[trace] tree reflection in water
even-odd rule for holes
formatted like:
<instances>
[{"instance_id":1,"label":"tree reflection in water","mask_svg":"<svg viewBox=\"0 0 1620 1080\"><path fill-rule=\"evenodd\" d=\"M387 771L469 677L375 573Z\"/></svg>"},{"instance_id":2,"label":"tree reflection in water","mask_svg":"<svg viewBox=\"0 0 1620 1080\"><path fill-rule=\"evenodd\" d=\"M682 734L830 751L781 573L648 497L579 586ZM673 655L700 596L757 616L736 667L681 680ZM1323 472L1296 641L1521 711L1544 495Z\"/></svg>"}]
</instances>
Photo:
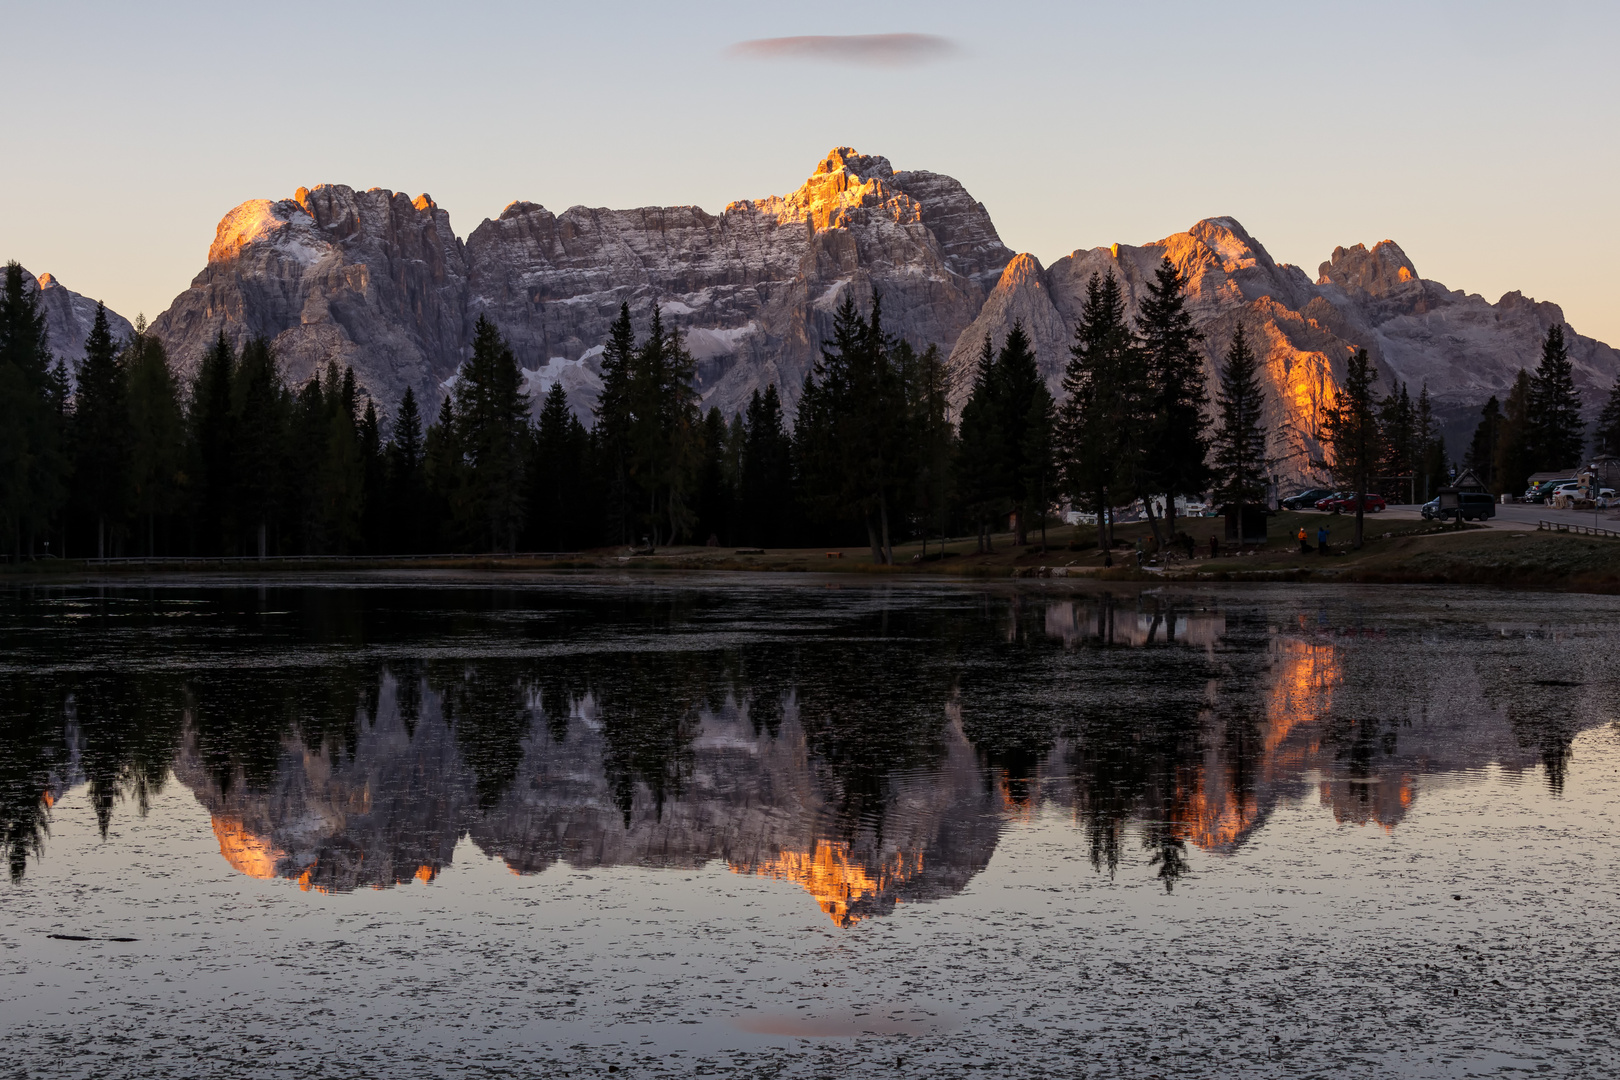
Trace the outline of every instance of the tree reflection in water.
<instances>
[{"instance_id":1,"label":"tree reflection in water","mask_svg":"<svg viewBox=\"0 0 1620 1080\"><path fill-rule=\"evenodd\" d=\"M1608 629L1563 630L1351 606L1316 593L1048 597L1011 591L640 588L600 586L494 590L353 589L153 590L79 598L70 592L13 593L0 610L0 632L16 658L0 675L0 836L14 881L46 848L52 801L84 784L104 834L122 802L141 812L173 774L210 810L222 855L242 872L329 890L434 880L464 836L520 874L557 864L692 867L720 859L735 871L799 882L839 925L958 891L986 865L1006 825L1052 810L1072 815L1092 866L1109 877L1138 866L1171 889L1196 868L1193 848L1217 855L1241 847L1280 802L1316 794L1339 821L1398 825L1425 774L1497 765L1544 770L1551 793L1561 792L1572 739L1597 721L1612 684L1590 658Z\"/></svg>"}]
</instances>

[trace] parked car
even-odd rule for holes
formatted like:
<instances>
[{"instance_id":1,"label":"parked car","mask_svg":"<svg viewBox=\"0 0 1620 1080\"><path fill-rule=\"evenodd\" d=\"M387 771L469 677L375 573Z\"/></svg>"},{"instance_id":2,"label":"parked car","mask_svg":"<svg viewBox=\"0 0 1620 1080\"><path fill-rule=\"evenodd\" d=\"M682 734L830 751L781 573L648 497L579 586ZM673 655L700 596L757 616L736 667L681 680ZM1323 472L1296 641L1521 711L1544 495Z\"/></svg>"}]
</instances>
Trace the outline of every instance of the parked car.
<instances>
[{"instance_id":1,"label":"parked car","mask_svg":"<svg viewBox=\"0 0 1620 1080\"><path fill-rule=\"evenodd\" d=\"M1316 502L1316 509L1337 512L1353 512L1357 507L1357 496L1352 493L1340 493ZM1364 493L1359 497L1361 508L1366 512L1379 512L1385 509L1385 500L1381 495Z\"/></svg>"},{"instance_id":2,"label":"parked car","mask_svg":"<svg viewBox=\"0 0 1620 1080\"><path fill-rule=\"evenodd\" d=\"M1590 497L1579 482L1565 482L1559 484L1553 489L1548 497L1567 496L1573 499L1581 499ZM1596 497L1601 498L1613 498L1615 494L1614 488L1599 488Z\"/></svg>"},{"instance_id":3,"label":"parked car","mask_svg":"<svg viewBox=\"0 0 1620 1080\"><path fill-rule=\"evenodd\" d=\"M1541 504L1546 502L1551 496L1554 489L1562 485L1576 483L1575 478L1568 477L1563 479L1544 480L1531 485L1525 492L1525 499L1527 503Z\"/></svg>"},{"instance_id":4,"label":"parked car","mask_svg":"<svg viewBox=\"0 0 1620 1080\"><path fill-rule=\"evenodd\" d=\"M1283 499L1280 503L1284 509L1293 510L1313 509L1317 502L1322 499L1334 496L1336 493L1328 489L1313 488Z\"/></svg>"},{"instance_id":5,"label":"parked car","mask_svg":"<svg viewBox=\"0 0 1620 1080\"><path fill-rule=\"evenodd\" d=\"M1423 518L1430 520L1440 520L1455 519L1459 514L1463 520L1485 520L1495 516L1495 501L1489 494L1464 492L1458 495L1460 505L1457 510L1441 510L1438 497L1423 505L1420 512Z\"/></svg>"}]
</instances>

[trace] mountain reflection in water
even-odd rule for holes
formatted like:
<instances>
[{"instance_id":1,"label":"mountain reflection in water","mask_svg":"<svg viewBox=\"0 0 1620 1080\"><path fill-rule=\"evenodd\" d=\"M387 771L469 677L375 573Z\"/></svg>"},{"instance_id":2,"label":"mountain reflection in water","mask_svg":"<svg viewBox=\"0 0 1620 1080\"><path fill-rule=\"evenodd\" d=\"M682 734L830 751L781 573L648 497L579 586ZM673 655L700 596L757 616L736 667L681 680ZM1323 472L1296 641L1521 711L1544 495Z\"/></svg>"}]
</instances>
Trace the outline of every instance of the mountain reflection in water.
<instances>
[{"instance_id":1,"label":"mountain reflection in water","mask_svg":"<svg viewBox=\"0 0 1620 1080\"><path fill-rule=\"evenodd\" d=\"M1189 846L1220 855L1238 849L1279 805L1315 794L1337 821L1396 828L1430 776L1540 766L1556 795L1574 734L1602 720L1613 685L1593 659L1613 646L1608 628L1512 624L1496 608L1440 620L1311 591L1119 598L979 590L602 590L544 587L531 590L152 590L87 599L68 593L13 593L0 615L11 659L0 670L0 833L15 881L47 850L51 805L82 784L105 831L123 802L138 811L171 776L208 808L222 857L240 873L326 892L434 881L464 837L520 875L554 866L695 868L720 859L734 872L796 882L838 926L958 892L990 861L1002 829L1045 810L1071 816L1081 848L1102 874L1136 865L1171 887L1188 869ZM1538 686L1548 669L1575 686Z\"/></svg>"}]
</instances>

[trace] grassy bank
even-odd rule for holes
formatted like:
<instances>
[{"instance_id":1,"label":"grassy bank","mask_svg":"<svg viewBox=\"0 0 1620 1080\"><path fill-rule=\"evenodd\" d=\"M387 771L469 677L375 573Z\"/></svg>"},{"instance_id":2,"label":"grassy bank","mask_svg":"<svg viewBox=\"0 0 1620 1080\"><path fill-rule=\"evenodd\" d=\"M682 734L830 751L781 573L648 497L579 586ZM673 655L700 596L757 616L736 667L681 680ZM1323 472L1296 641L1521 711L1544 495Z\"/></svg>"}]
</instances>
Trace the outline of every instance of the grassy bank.
<instances>
[{"instance_id":1,"label":"grassy bank","mask_svg":"<svg viewBox=\"0 0 1620 1080\"><path fill-rule=\"evenodd\" d=\"M867 547L752 550L731 548L673 547L637 555L622 549L601 549L563 557L430 557L406 559L318 559L107 565L51 560L4 566L0 574L13 580L57 580L184 575L447 570L534 574L587 570L816 572L858 575L936 575L962 578L1087 577L1111 580L1285 581L1484 584L1537 589L1620 592L1620 541L1553 533L1447 526L1417 520L1368 515L1364 548L1352 552L1353 519L1308 512L1283 512L1268 518L1268 544L1251 550L1210 557L1208 539L1223 529L1219 519L1183 519L1178 523L1196 542L1196 556L1188 560L1180 549L1160 564L1148 554L1145 567L1136 567L1136 541L1151 553L1151 530L1144 522L1117 526L1113 566L1106 567L1092 527L1049 528L1046 546L1013 547L1011 534L994 535L991 552L979 553L973 539L897 545L895 566L874 565ZM1316 529L1325 522L1330 530L1330 554L1315 552ZM1303 524L1314 550L1302 554L1294 536Z\"/></svg>"}]
</instances>

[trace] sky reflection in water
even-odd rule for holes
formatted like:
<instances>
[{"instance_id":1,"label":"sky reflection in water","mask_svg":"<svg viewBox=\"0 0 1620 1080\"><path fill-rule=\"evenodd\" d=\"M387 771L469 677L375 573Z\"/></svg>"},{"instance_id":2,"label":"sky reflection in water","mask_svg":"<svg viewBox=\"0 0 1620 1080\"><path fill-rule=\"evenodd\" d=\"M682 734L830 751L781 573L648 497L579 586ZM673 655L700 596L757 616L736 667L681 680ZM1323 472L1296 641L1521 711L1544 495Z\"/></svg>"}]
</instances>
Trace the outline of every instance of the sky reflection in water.
<instances>
[{"instance_id":1,"label":"sky reflection in water","mask_svg":"<svg viewBox=\"0 0 1620 1080\"><path fill-rule=\"evenodd\" d=\"M1396 833L1430 792L1517 776L1544 801L1561 799L1576 738L1613 719L1613 602L1453 591L1422 594L1314 589L1107 594L942 586L864 587L730 580L676 585L619 581L506 588L37 589L1 597L0 818L15 898L39 872L76 879L51 840L53 813L84 799L108 844L155 799L189 793L206 812L218 854L237 874L334 895L372 887L488 889L484 876L448 873L474 849L518 875L623 867L689 874L711 867L803 889L840 935L905 906L957 898L1019 829L1086 862L1097 883L1196 891L1291 807L1324 807L1310 826L1328 840L1336 822ZM845 1032L846 1020L772 1017L740 1020L740 1031L813 1035ZM718 901L708 918L745 924L748 904ZM861 1029L892 1036L912 1020L890 1018ZM632 879L628 902L657 907Z\"/></svg>"}]
</instances>

